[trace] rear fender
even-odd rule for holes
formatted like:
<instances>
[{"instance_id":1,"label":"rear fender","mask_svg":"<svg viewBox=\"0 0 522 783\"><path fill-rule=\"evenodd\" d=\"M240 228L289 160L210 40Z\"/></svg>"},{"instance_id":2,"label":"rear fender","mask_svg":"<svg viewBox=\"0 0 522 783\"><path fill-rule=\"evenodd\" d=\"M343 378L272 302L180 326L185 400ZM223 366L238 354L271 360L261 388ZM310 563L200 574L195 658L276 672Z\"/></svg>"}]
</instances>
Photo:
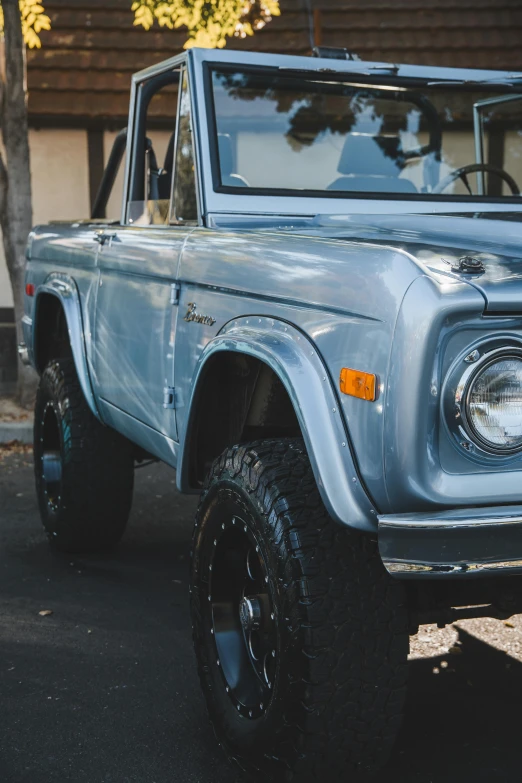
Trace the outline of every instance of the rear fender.
<instances>
[{"instance_id":1,"label":"rear fender","mask_svg":"<svg viewBox=\"0 0 522 783\"><path fill-rule=\"evenodd\" d=\"M39 302L44 295L50 295L58 299L63 309L67 326L70 345L79 381L86 401L93 414L99 419L101 419L95 400L88 367L84 333L84 328L79 294L74 280L67 275L53 272L36 290L35 312L32 333L32 343L29 347L31 355L34 359L36 370L41 374L44 368L37 365L37 344L39 328Z\"/></svg>"}]
</instances>

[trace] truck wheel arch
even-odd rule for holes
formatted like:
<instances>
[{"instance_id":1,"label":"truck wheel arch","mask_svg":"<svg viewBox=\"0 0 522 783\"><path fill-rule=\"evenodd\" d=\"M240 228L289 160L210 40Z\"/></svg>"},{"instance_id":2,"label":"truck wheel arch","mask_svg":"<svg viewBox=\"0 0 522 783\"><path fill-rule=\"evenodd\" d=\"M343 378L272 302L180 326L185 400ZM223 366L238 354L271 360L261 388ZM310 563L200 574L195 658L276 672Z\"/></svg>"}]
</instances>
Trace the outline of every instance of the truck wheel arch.
<instances>
[{"instance_id":1,"label":"truck wheel arch","mask_svg":"<svg viewBox=\"0 0 522 783\"><path fill-rule=\"evenodd\" d=\"M305 443L322 499L331 516L338 521L351 527L374 532L377 526L376 510L361 482L336 394L328 372L314 345L309 338L292 325L270 318L239 318L228 323L204 349L194 371L187 407L186 422L180 435L180 447L177 471L177 486L182 491L199 491L202 479L202 466L209 461L197 455L199 430L202 425L205 407L216 383L219 387L231 362L239 372L242 362L246 370L273 375L284 390L292 409L293 421L289 419L289 432L278 430L276 436L286 437L293 434L298 426ZM218 437L215 447L208 454L210 461L219 455L226 446L233 445ZM223 418L227 412L219 411L219 393L217 407L212 413ZM248 383L245 391L248 414L253 397L248 400ZM235 436L242 431L238 426L229 428ZM247 439L252 440L252 431L243 433ZM272 430L265 437L275 437Z\"/></svg>"},{"instance_id":2,"label":"truck wheel arch","mask_svg":"<svg viewBox=\"0 0 522 783\"><path fill-rule=\"evenodd\" d=\"M78 377L86 402L95 416L100 419L93 392L89 373L84 335L84 325L79 294L74 280L66 275L55 273L47 278L44 283L37 287L33 321L31 353L36 371L40 374L51 359L72 356L74 360Z\"/></svg>"}]
</instances>

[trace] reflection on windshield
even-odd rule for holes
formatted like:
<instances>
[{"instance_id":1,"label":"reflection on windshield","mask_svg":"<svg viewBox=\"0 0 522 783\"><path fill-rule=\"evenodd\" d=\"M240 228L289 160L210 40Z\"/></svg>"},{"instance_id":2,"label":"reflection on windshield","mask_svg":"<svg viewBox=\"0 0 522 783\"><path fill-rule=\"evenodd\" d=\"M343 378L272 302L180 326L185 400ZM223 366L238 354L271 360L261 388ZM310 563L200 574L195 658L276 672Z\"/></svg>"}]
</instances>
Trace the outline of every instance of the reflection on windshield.
<instances>
[{"instance_id":1,"label":"reflection on windshield","mask_svg":"<svg viewBox=\"0 0 522 783\"><path fill-rule=\"evenodd\" d=\"M265 189L322 192L326 195L369 193L381 194L500 197L519 196L519 187L522 183L522 96L510 96L510 100L487 101L494 95L502 95L502 86L454 87L447 84L412 89L396 85L367 85L354 76L357 82L318 81L299 76L280 75L260 69L250 72L213 70L212 74L221 187L239 189L246 193ZM481 137L480 154L478 158L476 138Z\"/></svg>"}]
</instances>

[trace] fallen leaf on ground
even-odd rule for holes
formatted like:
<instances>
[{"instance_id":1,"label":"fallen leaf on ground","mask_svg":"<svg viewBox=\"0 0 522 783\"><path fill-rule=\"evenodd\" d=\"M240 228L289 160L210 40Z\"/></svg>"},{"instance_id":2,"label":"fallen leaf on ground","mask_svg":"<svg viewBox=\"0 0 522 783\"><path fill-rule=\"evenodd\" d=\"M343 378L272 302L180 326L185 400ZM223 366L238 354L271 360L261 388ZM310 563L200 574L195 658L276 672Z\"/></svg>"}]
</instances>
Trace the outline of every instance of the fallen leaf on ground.
<instances>
[{"instance_id":1,"label":"fallen leaf on ground","mask_svg":"<svg viewBox=\"0 0 522 783\"><path fill-rule=\"evenodd\" d=\"M39 615L42 616L48 616L53 614L53 611L48 609L43 610L39 611Z\"/></svg>"},{"instance_id":2,"label":"fallen leaf on ground","mask_svg":"<svg viewBox=\"0 0 522 783\"><path fill-rule=\"evenodd\" d=\"M6 461L10 456L18 454L26 454L32 452L32 446L21 444L17 441L12 441L7 444L0 445L0 463Z\"/></svg>"},{"instance_id":3,"label":"fallen leaf on ground","mask_svg":"<svg viewBox=\"0 0 522 783\"><path fill-rule=\"evenodd\" d=\"M512 622L508 621L504 621L504 625L509 628L515 628L515 626Z\"/></svg>"}]
</instances>

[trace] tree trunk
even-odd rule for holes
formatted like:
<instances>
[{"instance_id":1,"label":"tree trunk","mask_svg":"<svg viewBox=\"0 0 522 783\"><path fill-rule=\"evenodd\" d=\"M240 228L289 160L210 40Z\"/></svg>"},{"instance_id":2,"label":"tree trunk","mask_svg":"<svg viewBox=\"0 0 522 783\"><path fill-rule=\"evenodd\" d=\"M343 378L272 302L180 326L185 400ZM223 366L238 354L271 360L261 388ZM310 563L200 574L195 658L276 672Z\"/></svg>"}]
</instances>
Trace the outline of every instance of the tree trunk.
<instances>
[{"instance_id":1,"label":"tree trunk","mask_svg":"<svg viewBox=\"0 0 522 783\"><path fill-rule=\"evenodd\" d=\"M25 249L27 238L32 226L32 205L27 108L27 93L25 47L22 34L19 0L1 0L4 16L5 62L5 75L2 111L2 131L7 167L0 163L0 179L4 184L4 195L0 217L5 255L13 292L17 342L22 342L23 291L25 268ZM33 370L18 362L18 397L21 404L26 407L32 405L36 387L37 377Z\"/></svg>"}]
</instances>

